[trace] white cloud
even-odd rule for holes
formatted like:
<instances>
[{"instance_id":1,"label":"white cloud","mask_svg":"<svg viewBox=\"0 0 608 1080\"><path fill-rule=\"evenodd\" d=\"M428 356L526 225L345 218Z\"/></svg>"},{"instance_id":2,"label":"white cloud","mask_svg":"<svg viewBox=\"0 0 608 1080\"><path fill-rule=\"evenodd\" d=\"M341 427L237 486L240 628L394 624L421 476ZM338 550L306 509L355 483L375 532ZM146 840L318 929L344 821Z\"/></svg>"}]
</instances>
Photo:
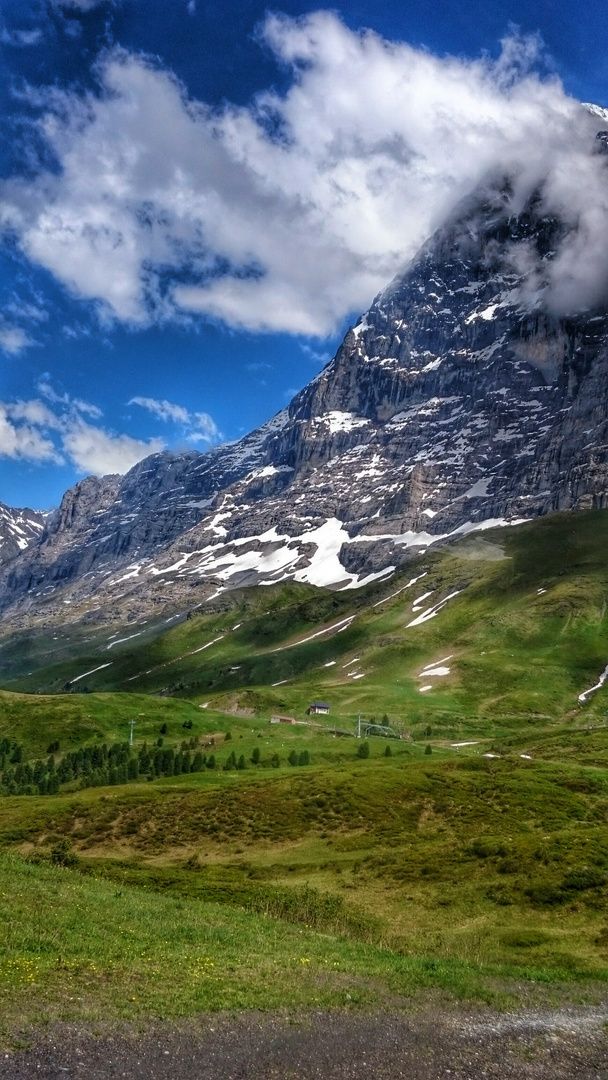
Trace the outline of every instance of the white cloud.
<instances>
[{"instance_id":1,"label":"white cloud","mask_svg":"<svg viewBox=\"0 0 608 1080\"><path fill-rule=\"evenodd\" d=\"M320 352L314 349L305 343L300 343L300 347L303 353L312 361L317 364L325 365L332 359L331 354L324 352Z\"/></svg>"},{"instance_id":2,"label":"white cloud","mask_svg":"<svg viewBox=\"0 0 608 1080\"><path fill-rule=\"evenodd\" d=\"M213 419L209 414L202 412L197 412L193 414L192 421L193 430L188 434L188 440L193 443L200 442L205 442L209 444L214 444L221 440L222 435Z\"/></svg>"},{"instance_id":3,"label":"white cloud","mask_svg":"<svg viewBox=\"0 0 608 1080\"><path fill-rule=\"evenodd\" d=\"M64 406L76 414L83 413L94 418L100 418L103 414L101 409L97 406L93 404L77 398L73 398L66 392L59 394L54 388L48 379L48 376L44 376L37 382L37 389L46 399L57 405Z\"/></svg>"},{"instance_id":4,"label":"white cloud","mask_svg":"<svg viewBox=\"0 0 608 1080\"><path fill-rule=\"evenodd\" d=\"M58 464L62 462L61 456L56 449L54 443L44 436L29 423L16 425L11 421L7 408L0 402L0 456L15 459L26 460L37 463L52 462Z\"/></svg>"},{"instance_id":5,"label":"white cloud","mask_svg":"<svg viewBox=\"0 0 608 1080\"><path fill-rule=\"evenodd\" d=\"M88 424L81 420L77 420L68 425L62 437L62 445L79 471L101 475L116 473L124 474L138 462L148 455L160 452L166 448L163 439L155 438L147 442L133 438L125 434L115 434L98 427Z\"/></svg>"},{"instance_id":6,"label":"white cloud","mask_svg":"<svg viewBox=\"0 0 608 1080\"><path fill-rule=\"evenodd\" d=\"M190 420L190 414L188 410L181 406L170 402L165 399L160 400L147 397L134 397L127 403L137 405L149 411L163 421L172 421L177 423L188 424Z\"/></svg>"},{"instance_id":7,"label":"white cloud","mask_svg":"<svg viewBox=\"0 0 608 1080\"><path fill-rule=\"evenodd\" d=\"M209 414L204 412L191 412L182 406L172 403L165 399L156 399L138 396L131 399L128 404L134 404L147 410L163 421L177 423L188 429L185 436L190 443L205 442L213 445L222 439L222 435L215 422Z\"/></svg>"},{"instance_id":8,"label":"white cloud","mask_svg":"<svg viewBox=\"0 0 608 1080\"><path fill-rule=\"evenodd\" d=\"M123 433L116 433L83 420L83 413L95 418L101 416L101 411L95 406L63 394L58 394L48 382L41 381L38 388L55 407L51 408L39 399L11 402L0 402L0 456L26 460L37 463L65 464L66 458L81 472L103 475L111 473L125 473L146 456L164 450L166 444L162 438L153 438L148 441L137 439Z\"/></svg>"},{"instance_id":9,"label":"white cloud","mask_svg":"<svg viewBox=\"0 0 608 1080\"><path fill-rule=\"evenodd\" d=\"M37 28L30 30L16 30L10 31L4 27L0 33L0 41L4 44L22 48L39 44L42 40L43 36L41 28Z\"/></svg>"},{"instance_id":10,"label":"white cloud","mask_svg":"<svg viewBox=\"0 0 608 1080\"><path fill-rule=\"evenodd\" d=\"M9 403L5 403L1 406L12 420L23 421L35 426L49 430L60 430L62 425L61 421L41 400L33 399L26 401L20 401Z\"/></svg>"},{"instance_id":11,"label":"white cloud","mask_svg":"<svg viewBox=\"0 0 608 1080\"><path fill-rule=\"evenodd\" d=\"M280 62L292 68L292 84L284 95L268 90L248 108L228 106L219 111L190 100L172 75L138 57L116 49L99 66L100 93L80 96L55 89L30 95L44 111L39 129L60 164L59 171L3 183L1 222L15 232L27 257L48 269L78 297L99 303L102 314L137 326L194 312L248 329L325 336L350 312L362 310L467 193L489 178L508 173L514 178L513 211L542 183L546 212L564 212L574 229L552 266L549 299L558 308L584 303L606 287L608 268L606 159L594 152L599 118L593 118L553 80L543 80L530 70L539 46L533 39L507 39L500 60L439 58L403 43L388 42L372 32L353 33L332 13L322 11L299 19L270 15L263 34Z\"/></svg>"},{"instance_id":12,"label":"white cloud","mask_svg":"<svg viewBox=\"0 0 608 1080\"><path fill-rule=\"evenodd\" d=\"M4 310L14 316L19 318L37 323L47 322L49 316L48 312L43 308L35 304L20 299L16 299L6 304Z\"/></svg>"},{"instance_id":13,"label":"white cloud","mask_svg":"<svg viewBox=\"0 0 608 1080\"><path fill-rule=\"evenodd\" d=\"M15 356L34 343L28 334L22 328L4 324L0 324L0 348L9 355Z\"/></svg>"}]
</instances>

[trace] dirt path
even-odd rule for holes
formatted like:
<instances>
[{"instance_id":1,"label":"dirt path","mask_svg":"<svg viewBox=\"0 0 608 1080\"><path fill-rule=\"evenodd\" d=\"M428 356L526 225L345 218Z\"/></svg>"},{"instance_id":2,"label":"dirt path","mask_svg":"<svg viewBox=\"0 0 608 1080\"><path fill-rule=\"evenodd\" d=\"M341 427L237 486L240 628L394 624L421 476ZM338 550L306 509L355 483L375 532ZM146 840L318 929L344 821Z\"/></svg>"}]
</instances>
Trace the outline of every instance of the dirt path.
<instances>
[{"instance_id":1,"label":"dirt path","mask_svg":"<svg viewBox=\"0 0 608 1080\"><path fill-rule=\"evenodd\" d=\"M0 1078L19 1080L110 1080L124 1077L134 1080L401 1080L608 1080L608 1061L607 1007L511 1014L429 1011L422 1013L365 1014L313 1012L297 1017L251 1014L234 1017L200 1017L176 1026L162 1022L137 1034L133 1028L98 1025L57 1025L35 1039L32 1047L0 1055Z\"/></svg>"}]
</instances>

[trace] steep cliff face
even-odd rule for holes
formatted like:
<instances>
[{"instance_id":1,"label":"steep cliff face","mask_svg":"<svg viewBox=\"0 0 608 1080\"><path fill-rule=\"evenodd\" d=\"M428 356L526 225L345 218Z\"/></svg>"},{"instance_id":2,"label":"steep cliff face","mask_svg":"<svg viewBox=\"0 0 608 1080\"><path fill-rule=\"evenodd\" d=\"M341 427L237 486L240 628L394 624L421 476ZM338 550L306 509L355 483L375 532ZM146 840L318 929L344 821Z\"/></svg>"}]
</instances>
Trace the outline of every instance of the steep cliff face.
<instances>
[{"instance_id":1,"label":"steep cliff face","mask_svg":"<svg viewBox=\"0 0 608 1080\"><path fill-rule=\"evenodd\" d=\"M45 514L26 508L12 508L0 502L0 565L13 559L24 551L32 544L38 541L43 530L45 518Z\"/></svg>"},{"instance_id":2,"label":"steep cliff face","mask_svg":"<svg viewBox=\"0 0 608 1080\"><path fill-rule=\"evenodd\" d=\"M567 319L549 315L543 308L543 276L566 232L560 222L542 217L534 201L516 216L511 215L507 187L465 205L454 221L429 241L407 272L391 283L345 339L335 358L279 415L240 442L205 454L157 455L144 460L126 476L84 481L65 496L39 545L12 564L2 583L3 602L11 618L38 610L48 615L70 602L80 611L92 602L140 615L160 603L200 603L223 588L292 578L341 589L388 573L409 555L448 536L562 509L606 505L608 494L608 311L593 311Z\"/></svg>"}]
</instances>

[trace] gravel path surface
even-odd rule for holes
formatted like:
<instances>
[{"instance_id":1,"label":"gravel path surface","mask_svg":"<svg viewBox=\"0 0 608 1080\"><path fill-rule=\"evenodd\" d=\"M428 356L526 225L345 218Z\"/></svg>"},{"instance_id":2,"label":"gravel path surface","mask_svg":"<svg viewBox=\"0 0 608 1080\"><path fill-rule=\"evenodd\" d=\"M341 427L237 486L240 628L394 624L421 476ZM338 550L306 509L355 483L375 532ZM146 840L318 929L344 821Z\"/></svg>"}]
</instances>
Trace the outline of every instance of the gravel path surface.
<instances>
[{"instance_id":1,"label":"gravel path surface","mask_svg":"<svg viewBox=\"0 0 608 1080\"><path fill-rule=\"evenodd\" d=\"M236 1017L200 1017L179 1026L162 1023L142 1033L119 1027L56 1025L28 1048L0 1056L0 1078L14 1080L108 1080L125 1077L131 1080L395 1080L600 1080L608 1080L608 1003L606 1007L512 1014L449 1012L370 1014L312 1012L298 1018L252 1013Z\"/></svg>"}]
</instances>

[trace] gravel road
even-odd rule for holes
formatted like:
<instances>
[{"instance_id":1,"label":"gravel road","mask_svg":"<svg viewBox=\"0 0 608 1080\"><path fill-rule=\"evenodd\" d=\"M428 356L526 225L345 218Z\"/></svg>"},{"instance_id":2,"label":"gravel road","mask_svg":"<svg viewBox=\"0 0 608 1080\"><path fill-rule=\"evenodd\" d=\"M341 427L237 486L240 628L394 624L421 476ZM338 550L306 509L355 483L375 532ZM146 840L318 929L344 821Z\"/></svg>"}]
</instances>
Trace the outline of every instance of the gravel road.
<instances>
[{"instance_id":1,"label":"gravel road","mask_svg":"<svg viewBox=\"0 0 608 1080\"><path fill-rule=\"evenodd\" d=\"M129 1028L62 1024L32 1038L32 1046L0 1055L0 1078L14 1080L109 1080L126 1077L130 1080L398 1080L564 1080L608 1080L608 1002L605 1008L573 1008L554 1011L505 1014L439 1010L414 1013L358 1014L351 1012L313 1012L298 1016L259 1014L201 1017L178 1026L163 1022L138 1033Z\"/></svg>"}]
</instances>

